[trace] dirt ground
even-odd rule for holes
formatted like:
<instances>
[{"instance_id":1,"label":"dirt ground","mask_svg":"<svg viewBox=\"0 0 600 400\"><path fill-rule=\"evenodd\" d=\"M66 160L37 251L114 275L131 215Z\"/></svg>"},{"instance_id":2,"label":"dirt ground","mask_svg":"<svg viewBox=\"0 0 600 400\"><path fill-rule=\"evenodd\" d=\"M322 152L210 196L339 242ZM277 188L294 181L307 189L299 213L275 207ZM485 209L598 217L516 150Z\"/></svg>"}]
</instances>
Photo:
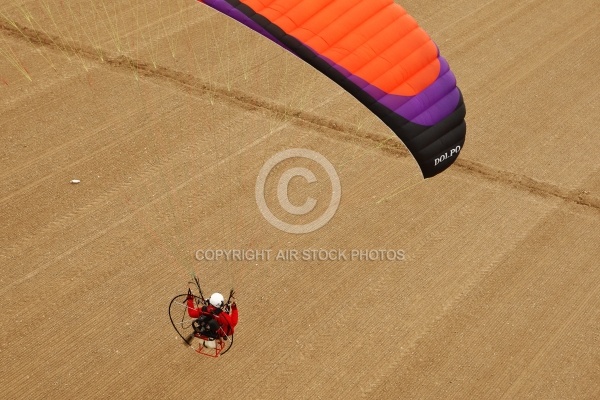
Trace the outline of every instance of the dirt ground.
<instances>
[{"instance_id":1,"label":"dirt ground","mask_svg":"<svg viewBox=\"0 0 600 400\"><path fill-rule=\"evenodd\" d=\"M286 51L217 12L192 0L84 0L52 1L5 0L0 6L0 256L2 272L0 279L0 386L7 399L144 398L316 399L600 399L600 93L600 20L596 0L569 2L555 0L453 1L410 0L401 3L432 36L455 72L467 106L467 141L456 164L439 176L423 181L414 161L386 126L343 90ZM256 206L255 189L259 169L274 154L293 147L318 151L335 167L342 187L341 203L333 218L320 229L306 234L285 233L271 225ZM187 290L192 271L200 277L207 293L235 288L241 316L231 351L216 360L198 355L179 340L166 313L171 298ZM287 216L292 223L304 223L325 210L332 189L323 170L314 167L317 182L290 181L289 201L301 205L308 196L317 199L317 207L306 216ZM255 260L199 260L199 256L221 249L264 255ZM284 209L277 208L276 177L268 177L265 199L279 219L287 218ZM391 250L397 256L352 257L352 251ZM293 259L291 251L329 250L326 256ZM289 159L271 174L296 165Z\"/></svg>"}]
</instances>

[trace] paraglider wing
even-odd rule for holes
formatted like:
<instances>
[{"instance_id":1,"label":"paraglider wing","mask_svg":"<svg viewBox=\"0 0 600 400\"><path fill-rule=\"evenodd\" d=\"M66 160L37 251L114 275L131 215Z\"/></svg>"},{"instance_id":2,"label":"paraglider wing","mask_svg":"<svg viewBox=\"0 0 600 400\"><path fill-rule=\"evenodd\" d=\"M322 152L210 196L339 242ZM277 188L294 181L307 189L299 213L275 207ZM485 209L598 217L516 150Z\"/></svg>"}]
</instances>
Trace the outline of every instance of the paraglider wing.
<instances>
[{"instance_id":1,"label":"paraglider wing","mask_svg":"<svg viewBox=\"0 0 600 400\"><path fill-rule=\"evenodd\" d=\"M284 47L336 82L360 101L393 130L414 156L425 178L432 177L449 167L456 159L464 143L466 133L464 101L448 64L428 35L402 7L390 0L197 0L235 19Z\"/></svg>"}]
</instances>

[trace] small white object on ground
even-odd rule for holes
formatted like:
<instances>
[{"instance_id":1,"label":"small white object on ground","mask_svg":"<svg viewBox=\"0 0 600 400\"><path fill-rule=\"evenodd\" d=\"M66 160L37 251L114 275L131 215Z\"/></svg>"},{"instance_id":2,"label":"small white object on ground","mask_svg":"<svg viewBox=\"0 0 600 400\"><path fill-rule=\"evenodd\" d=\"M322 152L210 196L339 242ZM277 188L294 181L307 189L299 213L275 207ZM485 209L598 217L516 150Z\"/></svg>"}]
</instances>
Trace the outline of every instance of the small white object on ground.
<instances>
[{"instance_id":1,"label":"small white object on ground","mask_svg":"<svg viewBox=\"0 0 600 400\"><path fill-rule=\"evenodd\" d=\"M74 179L69 182L72 184L77 184L81 182L81 181L77 179Z\"/></svg>"}]
</instances>

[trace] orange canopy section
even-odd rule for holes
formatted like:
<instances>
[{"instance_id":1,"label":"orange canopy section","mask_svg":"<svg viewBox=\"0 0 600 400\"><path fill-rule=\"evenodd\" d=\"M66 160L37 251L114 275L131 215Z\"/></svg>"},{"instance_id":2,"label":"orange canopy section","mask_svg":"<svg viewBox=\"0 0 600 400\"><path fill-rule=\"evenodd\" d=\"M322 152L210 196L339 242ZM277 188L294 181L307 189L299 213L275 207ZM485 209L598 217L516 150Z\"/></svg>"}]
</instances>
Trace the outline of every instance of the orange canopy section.
<instances>
[{"instance_id":1,"label":"orange canopy section","mask_svg":"<svg viewBox=\"0 0 600 400\"><path fill-rule=\"evenodd\" d=\"M241 0L245 4L321 55L341 66L349 72L387 93L406 96L416 95L433 83L440 73L440 66L437 47L428 35L402 7L390 0L350 0L336 1L326 5L320 0L303 0L300 8L297 0Z\"/></svg>"}]
</instances>

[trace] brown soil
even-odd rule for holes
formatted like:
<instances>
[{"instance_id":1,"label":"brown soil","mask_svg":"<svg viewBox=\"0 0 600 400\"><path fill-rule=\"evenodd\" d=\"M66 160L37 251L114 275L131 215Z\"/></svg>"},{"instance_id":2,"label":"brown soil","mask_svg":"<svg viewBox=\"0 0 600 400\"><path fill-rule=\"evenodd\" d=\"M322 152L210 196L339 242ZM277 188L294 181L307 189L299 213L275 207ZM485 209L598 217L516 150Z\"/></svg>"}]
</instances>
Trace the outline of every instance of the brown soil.
<instances>
[{"instance_id":1,"label":"brown soil","mask_svg":"<svg viewBox=\"0 0 600 400\"><path fill-rule=\"evenodd\" d=\"M416 1L402 3L433 37L455 71L467 105L468 139L457 163L442 175L423 182L415 162L388 129L352 97L286 51L205 6L188 0L146 2L73 0L62 2L9 0L0 5L0 172L1 348L0 387L9 399L121 398L358 399L595 399L600 397L600 167L600 95L600 22L595 1ZM304 147L322 153L335 167L342 185L341 205L331 221L315 232L299 235L282 232L266 222L255 201L255 180L264 162L280 150ZM217 360L197 355L176 336L166 312L171 297L186 291L192 270L202 279L207 293L236 287L240 318L232 350ZM277 260L277 252L289 250L362 250L402 250L403 260ZM302 224L323 211L331 191L323 171L317 172L316 184L293 180L288 193L292 203L302 204L308 196L321 200L312 214L291 220ZM271 250L269 260L197 261L195 251L212 249ZM267 203L276 205L275 178L268 178ZM284 210L274 208L274 213L284 220Z\"/></svg>"}]
</instances>

